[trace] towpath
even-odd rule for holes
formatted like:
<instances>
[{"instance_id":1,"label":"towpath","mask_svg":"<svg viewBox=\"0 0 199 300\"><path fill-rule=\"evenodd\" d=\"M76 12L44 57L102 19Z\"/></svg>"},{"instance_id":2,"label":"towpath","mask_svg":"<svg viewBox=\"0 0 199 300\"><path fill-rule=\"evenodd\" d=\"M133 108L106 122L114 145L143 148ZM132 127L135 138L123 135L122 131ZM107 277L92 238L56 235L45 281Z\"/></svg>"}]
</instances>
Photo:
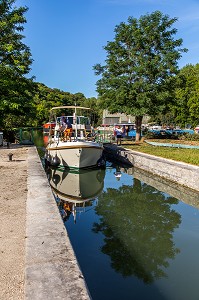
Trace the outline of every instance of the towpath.
<instances>
[{"instance_id":1,"label":"towpath","mask_svg":"<svg viewBox=\"0 0 199 300\"><path fill-rule=\"evenodd\" d=\"M86 284L78 264L55 202L49 185L35 147L21 147L17 145L11 145L11 149L0 148L0 170L1 174L0 183L0 218L1 222L0 231L0 299L7 300L36 300L79 299L84 300L91 299ZM9 160L9 153L13 153L12 160Z\"/></svg>"}]
</instances>

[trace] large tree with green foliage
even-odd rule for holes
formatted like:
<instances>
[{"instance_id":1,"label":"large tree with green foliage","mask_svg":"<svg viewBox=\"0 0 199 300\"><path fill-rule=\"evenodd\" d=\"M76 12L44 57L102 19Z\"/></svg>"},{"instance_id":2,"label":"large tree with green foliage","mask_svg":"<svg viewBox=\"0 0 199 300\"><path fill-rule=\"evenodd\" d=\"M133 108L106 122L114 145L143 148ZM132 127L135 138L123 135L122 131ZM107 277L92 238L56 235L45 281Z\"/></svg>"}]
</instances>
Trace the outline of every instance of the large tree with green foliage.
<instances>
[{"instance_id":1,"label":"large tree with green foliage","mask_svg":"<svg viewBox=\"0 0 199 300\"><path fill-rule=\"evenodd\" d=\"M177 74L178 68L177 61L181 58L181 53L188 50L181 48L182 43L182 39L175 39L174 36L177 32L177 28L173 28L173 24L177 21L177 18L171 18L167 15L163 15L159 10L142 16L138 19L129 16L127 23L121 22L115 29L115 39L104 47L107 53L107 57L104 65L98 64L94 65L95 74L102 76L97 82L97 91L99 94L102 106L112 112L121 112L136 116L136 124L137 128L136 141L140 138L142 119L145 114L152 115L164 110L168 102L172 97L171 93L173 88L173 75Z\"/></svg>"},{"instance_id":2,"label":"large tree with green foliage","mask_svg":"<svg viewBox=\"0 0 199 300\"><path fill-rule=\"evenodd\" d=\"M24 28L23 25L26 21L24 14L28 9L25 7L18 7L14 6L15 0L0 0L0 112L1 114L0 127L10 129L17 126L26 124L26 117L32 107L31 103L33 88L33 83L31 79L28 79L24 76L29 73L31 62L32 64L31 54L29 48L24 44L23 40L24 36L21 34Z\"/></svg>"}]
</instances>

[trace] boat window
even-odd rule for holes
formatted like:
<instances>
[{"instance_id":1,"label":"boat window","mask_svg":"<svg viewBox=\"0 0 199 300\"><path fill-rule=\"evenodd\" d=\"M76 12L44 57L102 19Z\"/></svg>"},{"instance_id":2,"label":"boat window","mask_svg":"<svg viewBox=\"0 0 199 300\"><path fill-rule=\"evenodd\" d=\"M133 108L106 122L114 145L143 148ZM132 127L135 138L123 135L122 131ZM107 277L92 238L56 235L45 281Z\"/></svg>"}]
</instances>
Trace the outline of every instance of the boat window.
<instances>
[{"instance_id":1,"label":"boat window","mask_svg":"<svg viewBox=\"0 0 199 300\"><path fill-rule=\"evenodd\" d=\"M90 122L88 117L81 116L77 116L76 122L78 123L76 124L89 125L90 125ZM73 121L73 116L64 116L66 120L68 118L70 123L73 124L74 124ZM60 123L61 117L57 117L57 123Z\"/></svg>"},{"instance_id":2,"label":"boat window","mask_svg":"<svg viewBox=\"0 0 199 300\"><path fill-rule=\"evenodd\" d=\"M69 122L72 124L73 124L73 116L63 116L65 119L66 121L68 117ZM60 123L61 119L61 117L57 117L57 123Z\"/></svg>"},{"instance_id":3,"label":"boat window","mask_svg":"<svg viewBox=\"0 0 199 300\"><path fill-rule=\"evenodd\" d=\"M65 118L69 118L68 119L71 125L72 123L73 125L73 117L72 116L69 116Z\"/></svg>"},{"instance_id":4,"label":"boat window","mask_svg":"<svg viewBox=\"0 0 199 300\"><path fill-rule=\"evenodd\" d=\"M80 124L90 125L89 118L88 117L81 116L79 117L80 121Z\"/></svg>"}]
</instances>

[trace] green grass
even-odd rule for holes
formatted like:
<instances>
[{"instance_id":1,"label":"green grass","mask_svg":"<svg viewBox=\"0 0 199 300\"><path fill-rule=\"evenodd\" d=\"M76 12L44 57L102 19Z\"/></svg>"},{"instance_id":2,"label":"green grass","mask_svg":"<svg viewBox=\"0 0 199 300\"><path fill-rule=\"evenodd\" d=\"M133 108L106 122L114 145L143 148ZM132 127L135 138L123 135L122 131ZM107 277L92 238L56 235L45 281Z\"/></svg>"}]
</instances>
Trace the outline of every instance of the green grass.
<instances>
[{"instance_id":1,"label":"green grass","mask_svg":"<svg viewBox=\"0 0 199 300\"><path fill-rule=\"evenodd\" d=\"M199 149L193 149L175 148L163 147L153 146L146 143L145 142L136 144L131 142L131 144L122 143L122 146L126 148L132 149L132 150L149 154L165 158L183 162L188 163L194 165L199 165Z\"/></svg>"}]
</instances>

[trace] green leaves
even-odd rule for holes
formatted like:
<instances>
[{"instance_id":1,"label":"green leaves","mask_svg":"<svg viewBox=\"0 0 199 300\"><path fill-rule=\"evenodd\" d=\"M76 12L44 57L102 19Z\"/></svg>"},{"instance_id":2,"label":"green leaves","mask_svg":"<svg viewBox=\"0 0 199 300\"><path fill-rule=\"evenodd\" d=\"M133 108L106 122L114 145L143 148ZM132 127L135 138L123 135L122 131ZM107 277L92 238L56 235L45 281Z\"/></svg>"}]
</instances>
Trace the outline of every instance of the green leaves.
<instances>
[{"instance_id":1,"label":"green leaves","mask_svg":"<svg viewBox=\"0 0 199 300\"><path fill-rule=\"evenodd\" d=\"M163 15L159 10L154 12L140 17L140 19L129 17L127 23L122 22L115 27L115 36L114 41L108 42L104 48L108 54L104 65L97 64L94 66L95 74L102 76L96 83L98 93L102 100L102 105L110 110L115 111L118 109L118 105L120 102L120 112L125 112L128 114L140 115L147 114L156 114L163 106L164 100L160 95L170 88L168 79L178 72L177 60L181 57L181 52L186 52L188 49L179 48L182 43L181 39L174 39L177 29L172 27L178 18L171 18L167 15ZM168 99L169 98L165 98L165 106Z\"/></svg>"},{"instance_id":2,"label":"green leaves","mask_svg":"<svg viewBox=\"0 0 199 300\"><path fill-rule=\"evenodd\" d=\"M191 123L193 127L199 124L199 118L199 111L199 64L194 65L196 66L190 65L188 65L181 69L179 74L176 79L177 83L177 87L175 91L175 95L176 101L175 105L172 108L176 115L176 119L178 123L178 124L183 125L186 123Z\"/></svg>"},{"instance_id":3,"label":"green leaves","mask_svg":"<svg viewBox=\"0 0 199 300\"><path fill-rule=\"evenodd\" d=\"M24 75L28 74L30 70L30 66L32 62L31 54L29 48L21 40L25 37L20 33L24 30L23 25L26 21L24 14L28 9L24 7L15 8L14 6L15 0L1 0L0 3L0 108L1 112L0 127L10 129L18 125L21 126L26 123L27 113L30 117L31 104L30 101L31 101L34 90L32 79L25 78Z\"/></svg>"},{"instance_id":4,"label":"green leaves","mask_svg":"<svg viewBox=\"0 0 199 300\"><path fill-rule=\"evenodd\" d=\"M26 21L24 14L28 9L24 7L17 8L12 6L15 1L11 0L2 0L0 3L0 62L2 66L8 67L12 69L15 73L21 76L30 72L30 66L32 62L31 54L29 48L21 41L24 37L20 32L24 30L23 25Z\"/></svg>"}]
</instances>

